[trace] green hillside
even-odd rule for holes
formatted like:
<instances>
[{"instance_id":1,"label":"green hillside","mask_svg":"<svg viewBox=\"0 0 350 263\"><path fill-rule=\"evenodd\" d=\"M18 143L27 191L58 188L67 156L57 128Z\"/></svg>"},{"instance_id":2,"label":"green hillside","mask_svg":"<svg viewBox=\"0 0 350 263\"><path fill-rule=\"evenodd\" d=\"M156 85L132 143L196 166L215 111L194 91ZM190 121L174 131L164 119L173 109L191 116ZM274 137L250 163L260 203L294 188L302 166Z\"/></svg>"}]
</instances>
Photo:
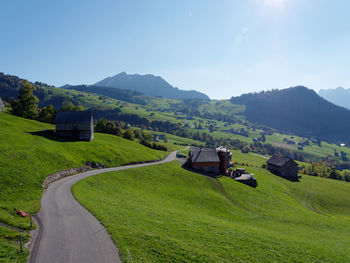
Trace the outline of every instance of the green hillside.
<instances>
[{"instance_id":1,"label":"green hillside","mask_svg":"<svg viewBox=\"0 0 350 263\"><path fill-rule=\"evenodd\" d=\"M116 136L101 134L95 134L95 139L91 142L80 142L66 141L56 137L49 132L42 132L46 130L53 130L55 126L20 118L0 112L0 231L0 262L15 262L21 258L25 261L26 254L18 255L18 247L19 233L3 226L3 224L24 230L28 230L30 226L28 218L21 218L13 212L14 207L28 212L37 212L40 208L40 200L42 192L41 184L48 175L71 168L84 166L85 161L99 163L109 166L118 166L135 161L154 160L164 157L167 153L146 148L142 145ZM29 236L25 234L25 240Z\"/></svg>"},{"instance_id":2,"label":"green hillside","mask_svg":"<svg viewBox=\"0 0 350 263\"><path fill-rule=\"evenodd\" d=\"M291 182L275 176L265 170L249 167L248 171L255 174L259 184L256 190L226 177L214 179L184 170L175 162L167 164L99 175L85 179L74 186L73 191L78 200L102 221L118 246L124 262L148 262L346 262L350 262L349 217L350 185L345 182L306 176L299 182ZM252 166L262 158L253 155L248 161ZM245 161L237 153L237 162Z\"/></svg>"},{"instance_id":3,"label":"green hillside","mask_svg":"<svg viewBox=\"0 0 350 263\"><path fill-rule=\"evenodd\" d=\"M307 161L317 161L329 156L333 158L333 163L343 163L340 157L335 156L335 150L339 155L341 151L350 156L350 148L322 142L322 148L313 142L299 150L297 145L309 139L308 138L292 135L288 130L287 134L246 120L247 114L256 103L247 101L259 95L246 95L228 100L189 100L185 101L152 97L135 92L110 88L102 88L91 86L65 86L70 89L56 88L39 82L35 82L37 89L35 93L40 99L39 107L52 104L57 108L61 107L64 102L70 102L81 105L86 109L94 110L94 116L124 121L134 126L149 128L159 130L156 124L152 128L150 123L156 121L169 122L181 126L183 131L177 131L172 127L161 130L165 132L180 135L190 140L190 134L199 133L208 135L218 140L239 140L249 146L255 138L260 138L262 133L266 133L266 143L270 143L277 149L283 148L302 156ZM0 74L0 96L4 98L16 98L21 85L21 79L14 76ZM270 119L271 114L258 110L259 116ZM315 104L324 104L324 100L317 97ZM284 139L294 140L294 145L284 143ZM283 117L285 121L290 124L295 122ZM333 127L325 121L321 122L328 127ZM211 140L202 140L202 143L212 143ZM304 105L310 105L306 97ZM224 144L229 147L230 142L226 141ZM272 107L277 103L267 103ZM350 161L344 168L347 169L350 165ZM273 112L279 112L276 108Z\"/></svg>"}]
</instances>

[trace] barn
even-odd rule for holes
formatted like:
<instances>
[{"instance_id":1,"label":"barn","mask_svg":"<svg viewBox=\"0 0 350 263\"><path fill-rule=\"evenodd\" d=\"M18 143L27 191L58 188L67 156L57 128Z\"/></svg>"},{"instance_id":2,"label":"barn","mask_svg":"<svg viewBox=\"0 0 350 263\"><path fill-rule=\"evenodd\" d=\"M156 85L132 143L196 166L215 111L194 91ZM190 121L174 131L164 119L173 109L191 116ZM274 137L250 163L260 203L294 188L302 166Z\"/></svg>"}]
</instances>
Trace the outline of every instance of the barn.
<instances>
[{"instance_id":1,"label":"barn","mask_svg":"<svg viewBox=\"0 0 350 263\"><path fill-rule=\"evenodd\" d=\"M200 148L194 147L196 148L191 148L189 155L189 161L193 169L209 173L217 174L221 173L225 173L227 167L229 167L232 155L230 151L223 147L217 148L214 147L210 148L206 148L202 147Z\"/></svg>"},{"instance_id":2,"label":"barn","mask_svg":"<svg viewBox=\"0 0 350 263\"><path fill-rule=\"evenodd\" d=\"M192 148L190 152L190 159L189 159L193 169L194 169L208 173L210 173L219 174L220 166L220 160L215 148Z\"/></svg>"},{"instance_id":3,"label":"barn","mask_svg":"<svg viewBox=\"0 0 350 263\"><path fill-rule=\"evenodd\" d=\"M5 109L5 105L1 99L0 97L0 111L4 111Z\"/></svg>"},{"instance_id":4,"label":"barn","mask_svg":"<svg viewBox=\"0 0 350 263\"><path fill-rule=\"evenodd\" d=\"M82 140L89 141L93 140L94 136L93 116L91 111L61 111L57 113L55 122L56 126L56 133L57 135L69 138L76 140Z\"/></svg>"},{"instance_id":5,"label":"barn","mask_svg":"<svg viewBox=\"0 0 350 263\"><path fill-rule=\"evenodd\" d=\"M296 162L289 158L277 156L272 156L267 162L267 169L273 173L285 178L298 178L298 165Z\"/></svg>"}]
</instances>

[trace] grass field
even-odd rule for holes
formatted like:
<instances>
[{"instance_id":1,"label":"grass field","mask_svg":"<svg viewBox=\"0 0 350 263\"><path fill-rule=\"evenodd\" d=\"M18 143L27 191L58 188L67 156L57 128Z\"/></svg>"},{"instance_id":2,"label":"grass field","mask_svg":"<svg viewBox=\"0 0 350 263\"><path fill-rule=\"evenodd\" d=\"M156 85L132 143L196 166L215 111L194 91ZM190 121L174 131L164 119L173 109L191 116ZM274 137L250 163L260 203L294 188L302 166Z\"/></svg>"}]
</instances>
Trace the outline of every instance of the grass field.
<instances>
[{"instance_id":1,"label":"grass field","mask_svg":"<svg viewBox=\"0 0 350 263\"><path fill-rule=\"evenodd\" d=\"M305 176L300 182L291 182L275 176L264 169L249 167L248 171L254 173L259 186L255 189L225 177L214 179L181 169L177 162L166 164L105 174L85 179L74 186L73 191L78 200L101 220L118 246L124 262L143 262L350 262L349 218L350 184L333 180ZM252 156L251 165L260 166L253 160L259 156Z\"/></svg>"},{"instance_id":2,"label":"grass field","mask_svg":"<svg viewBox=\"0 0 350 263\"><path fill-rule=\"evenodd\" d=\"M40 200L42 192L41 184L48 175L71 168L84 166L87 161L100 163L109 166L119 166L130 162L160 159L165 156L166 152L152 150L140 144L115 136L103 134L95 134L95 139L91 142L82 142L64 141L43 130L52 130L55 126L20 118L0 112L0 222L27 231L30 227L29 219L19 217L13 211L14 207L31 213L36 212L40 209ZM18 250L18 231L9 230L0 225L0 262L21 262L25 256L16 254ZM17 259L11 258L11 254ZM28 235L24 234L26 240Z\"/></svg>"},{"instance_id":3,"label":"grass field","mask_svg":"<svg viewBox=\"0 0 350 263\"><path fill-rule=\"evenodd\" d=\"M215 120L210 120L203 118L195 117L189 120L181 119L177 119L173 111L170 110L172 104L182 103L179 101L162 98L156 98L148 97L147 101L147 105L142 105L134 104L102 96L96 94L56 88L45 88L46 92L50 92L55 95L62 95L66 96L71 100L80 103L86 108L96 107L102 109L113 109L119 106L123 113L135 114L150 120L157 120L168 121L174 123L189 124L190 128L195 126L201 124L204 129L200 130L193 128L192 131L201 133L205 132L216 138L221 138L238 139L248 143L252 143L254 138L260 137L261 130L249 130L249 137L223 132L223 130L228 130L232 128L237 130L243 128L247 130L247 126L240 124L231 124ZM339 152L344 151L350 157L350 148L322 142L322 148L313 143L309 146L305 147L303 151L296 150L298 147L297 142L303 142L304 138L298 136L275 133L275 135L266 135L266 143L284 143L282 139L286 138L291 139L292 136L297 144L291 147L294 150L304 154L307 159L319 160L323 157L334 155L334 148ZM201 103L203 104L197 109L202 112L219 113L226 115L234 116L238 119L244 119L245 106L232 104L229 100L214 100ZM219 128L213 132L209 132L209 126L208 121Z\"/></svg>"}]
</instances>

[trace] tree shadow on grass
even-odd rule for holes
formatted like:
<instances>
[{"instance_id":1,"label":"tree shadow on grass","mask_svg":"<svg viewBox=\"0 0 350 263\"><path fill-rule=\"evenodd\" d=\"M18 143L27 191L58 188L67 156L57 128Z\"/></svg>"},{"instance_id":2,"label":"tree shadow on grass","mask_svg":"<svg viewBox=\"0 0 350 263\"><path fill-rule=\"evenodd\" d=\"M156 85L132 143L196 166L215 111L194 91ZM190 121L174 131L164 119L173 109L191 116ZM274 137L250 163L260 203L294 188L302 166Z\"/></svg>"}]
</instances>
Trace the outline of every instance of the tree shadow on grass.
<instances>
[{"instance_id":1,"label":"tree shadow on grass","mask_svg":"<svg viewBox=\"0 0 350 263\"><path fill-rule=\"evenodd\" d=\"M53 130L41 130L43 131L31 132L26 132L32 135L37 136L43 137L52 141L61 142L73 142L78 141L69 138L56 135L55 131Z\"/></svg>"}]
</instances>

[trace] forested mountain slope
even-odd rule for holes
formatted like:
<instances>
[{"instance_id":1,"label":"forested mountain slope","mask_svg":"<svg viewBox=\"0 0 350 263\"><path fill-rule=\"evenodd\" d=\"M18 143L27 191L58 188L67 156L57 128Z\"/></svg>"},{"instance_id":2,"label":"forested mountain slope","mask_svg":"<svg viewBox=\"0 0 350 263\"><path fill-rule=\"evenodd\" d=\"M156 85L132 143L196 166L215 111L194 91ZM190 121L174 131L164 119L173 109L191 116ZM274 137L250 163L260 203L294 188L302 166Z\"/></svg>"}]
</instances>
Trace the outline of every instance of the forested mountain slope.
<instances>
[{"instance_id":1,"label":"forested mountain slope","mask_svg":"<svg viewBox=\"0 0 350 263\"><path fill-rule=\"evenodd\" d=\"M305 87L299 86L293 88L256 93L245 94L238 97L231 97L231 103L245 105L246 109L245 113L246 117L249 121L256 122L281 130L294 133L303 136L315 136L325 140L332 141L350 142L350 110L341 107L331 103L317 95L314 91Z\"/></svg>"}]
</instances>

